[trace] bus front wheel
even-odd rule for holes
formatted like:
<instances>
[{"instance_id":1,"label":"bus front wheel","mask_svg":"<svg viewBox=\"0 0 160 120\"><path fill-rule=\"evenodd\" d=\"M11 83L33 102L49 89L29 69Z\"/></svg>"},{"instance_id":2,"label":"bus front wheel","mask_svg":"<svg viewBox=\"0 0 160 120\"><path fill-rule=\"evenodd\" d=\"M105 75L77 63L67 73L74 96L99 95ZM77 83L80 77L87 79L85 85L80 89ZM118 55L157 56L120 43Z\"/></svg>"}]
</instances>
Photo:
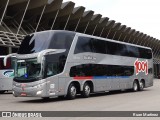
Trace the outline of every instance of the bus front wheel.
<instances>
[{"instance_id":1,"label":"bus front wheel","mask_svg":"<svg viewBox=\"0 0 160 120\"><path fill-rule=\"evenodd\" d=\"M68 88L67 98L71 100L76 98L77 91L76 86L72 83L71 83Z\"/></svg>"},{"instance_id":2,"label":"bus front wheel","mask_svg":"<svg viewBox=\"0 0 160 120\"><path fill-rule=\"evenodd\" d=\"M144 89L145 84L143 80L142 79L139 83L139 91L143 91Z\"/></svg>"},{"instance_id":3,"label":"bus front wheel","mask_svg":"<svg viewBox=\"0 0 160 120\"><path fill-rule=\"evenodd\" d=\"M90 94L91 90L90 87L86 82L83 87L83 89L82 94L81 92L82 97L86 98L90 96Z\"/></svg>"}]
</instances>

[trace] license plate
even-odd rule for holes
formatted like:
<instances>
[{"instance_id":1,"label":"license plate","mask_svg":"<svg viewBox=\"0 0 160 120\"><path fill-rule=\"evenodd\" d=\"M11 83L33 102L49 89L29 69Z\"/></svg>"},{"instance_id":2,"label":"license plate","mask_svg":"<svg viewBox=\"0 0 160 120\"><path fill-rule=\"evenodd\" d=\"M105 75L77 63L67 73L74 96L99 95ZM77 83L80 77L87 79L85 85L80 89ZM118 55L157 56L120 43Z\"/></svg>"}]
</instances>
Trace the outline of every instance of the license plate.
<instances>
[{"instance_id":1,"label":"license plate","mask_svg":"<svg viewBox=\"0 0 160 120\"><path fill-rule=\"evenodd\" d=\"M27 96L27 94L25 93L21 93L21 96Z\"/></svg>"}]
</instances>

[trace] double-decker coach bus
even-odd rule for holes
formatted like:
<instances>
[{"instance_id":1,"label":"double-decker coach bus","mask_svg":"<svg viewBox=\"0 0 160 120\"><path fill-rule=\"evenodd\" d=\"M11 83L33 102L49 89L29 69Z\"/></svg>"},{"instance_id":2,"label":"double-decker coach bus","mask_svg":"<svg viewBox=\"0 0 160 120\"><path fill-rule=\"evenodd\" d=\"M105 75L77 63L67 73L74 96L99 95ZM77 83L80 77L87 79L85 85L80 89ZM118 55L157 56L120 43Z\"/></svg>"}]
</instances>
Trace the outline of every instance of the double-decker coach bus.
<instances>
[{"instance_id":1,"label":"double-decker coach bus","mask_svg":"<svg viewBox=\"0 0 160 120\"><path fill-rule=\"evenodd\" d=\"M61 96L65 96L70 99L74 99L78 93L85 97L89 97L90 93L94 93L102 91L122 90L127 89L131 89L134 91L142 90L148 87L153 86L153 67L152 52L151 48L144 47L127 43L112 40L93 36L69 31L57 30L51 30L47 31L39 32L26 36L21 45L18 52L15 54L16 58L15 76L13 82L13 95L17 97L36 96L44 98L54 97Z\"/></svg>"},{"instance_id":2,"label":"double-decker coach bus","mask_svg":"<svg viewBox=\"0 0 160 120\"><path fill-rule=\"evenodd\" d=\"M14 57L10 58L6 61L6 65L2 64L4 63L3 61L5 57L6 56L0 56L0 94L2 94L6 91L8 91L12 90L12 86L14 74L14 62L15 64L14 60Z\"/></svg>"}]
</instances>

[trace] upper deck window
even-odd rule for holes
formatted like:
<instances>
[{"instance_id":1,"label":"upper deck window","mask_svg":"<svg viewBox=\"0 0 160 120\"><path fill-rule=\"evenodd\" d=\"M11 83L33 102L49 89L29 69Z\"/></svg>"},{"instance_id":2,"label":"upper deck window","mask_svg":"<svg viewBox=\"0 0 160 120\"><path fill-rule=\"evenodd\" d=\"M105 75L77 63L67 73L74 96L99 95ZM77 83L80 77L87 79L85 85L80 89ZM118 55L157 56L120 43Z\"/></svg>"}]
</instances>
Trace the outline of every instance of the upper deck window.
<instances>
[{"instance_id":1,"label":"upper deck window","mask_svg":"<svg viewBox=\"0 0 160 120\"><path fill-rule=\"evenodd\" d=\"M88 37L82 37L81 35L78 39L75 49L74 54L82 53L87 52L98 53L102 54L106 54L122 56L133 57L138 58L151 59L152 57L152 51L149 49L139 47L125 44L121 43L112 42L99 39L92 38Z\"/></svg>"},{"instance_id":2,"label":"upper deck window","mask_svg":"<svg viewBox=\"0 0 160 120\"><path fill-rule=\"evenodd\" d=\"M44 31L46 32L41 32L26 36L25 38L22 42L20 47L18 51L18 54L30 54L40 52L46 49L64 49L69 50L74 37L75 33L63 32L58 32L48 31Z\"/></svg>"}]
</instances>

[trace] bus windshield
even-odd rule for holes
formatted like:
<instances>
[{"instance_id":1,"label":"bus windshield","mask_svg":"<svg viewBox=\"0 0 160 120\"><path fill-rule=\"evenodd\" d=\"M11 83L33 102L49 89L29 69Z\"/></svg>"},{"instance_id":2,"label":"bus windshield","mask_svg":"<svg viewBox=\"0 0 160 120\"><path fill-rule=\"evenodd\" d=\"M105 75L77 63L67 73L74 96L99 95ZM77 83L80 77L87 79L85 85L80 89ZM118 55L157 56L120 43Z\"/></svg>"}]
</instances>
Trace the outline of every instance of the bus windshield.
<instances>
[{"instance_id":1,"label":"bus windshield","mask_svg":"<svg viewBox=\"0 0 160 120\"><path fill-rule=\"evenodd\" d=\"M26 60L18 60L17 63L15 71L15 78L20 79L24 79L24 80L28 79L32 79L41 77L41 64L39 63L37 63L37 59L28 59Z\"/></svg>"}]
</instances>

